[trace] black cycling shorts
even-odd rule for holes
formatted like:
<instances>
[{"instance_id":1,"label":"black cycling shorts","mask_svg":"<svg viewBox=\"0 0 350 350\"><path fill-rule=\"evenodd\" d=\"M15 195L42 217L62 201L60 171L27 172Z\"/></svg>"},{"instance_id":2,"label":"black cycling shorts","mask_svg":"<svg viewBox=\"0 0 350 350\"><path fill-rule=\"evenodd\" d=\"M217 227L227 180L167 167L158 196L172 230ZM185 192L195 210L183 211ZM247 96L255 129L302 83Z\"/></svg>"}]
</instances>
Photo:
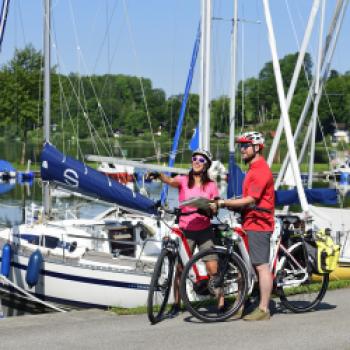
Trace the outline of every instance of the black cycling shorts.
<instances>
[{"instance_id":1,"label":"black cycling shorts","mask_svg":"<svg viewBox=\"0 0 350 350\"><path fill-rule=\"evenodd\" d=\"M197 231L193 231L183 230L184 234L186 238L191 251L192 254L194 250L197 245L200 252L201 251L210 248L215 245L214 244L215 238L215 233L212 228L211 226L207 228L202 230ZM217 260L217 256L215 255L208 255L203 259L204 261Z\"/></svg>"}]
</instances>

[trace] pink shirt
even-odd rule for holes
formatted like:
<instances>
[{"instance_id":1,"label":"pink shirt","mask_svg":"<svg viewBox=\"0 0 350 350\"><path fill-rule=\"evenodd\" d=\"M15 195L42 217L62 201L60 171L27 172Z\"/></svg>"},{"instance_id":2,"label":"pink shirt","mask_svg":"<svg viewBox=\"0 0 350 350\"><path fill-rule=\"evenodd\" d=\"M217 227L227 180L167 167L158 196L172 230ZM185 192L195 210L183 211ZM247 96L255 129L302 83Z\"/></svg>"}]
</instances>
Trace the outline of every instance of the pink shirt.
<instances>
[{"instance_id":1,"label":"pink shirt","mask_svg":"<svg viewBox=\"0 0 350 350\"><path fill-rule=\"evenodd\" d=\"M208 183L204 186L198 186L194 185L192 189L188 188L188 175L180 176L180 175L175 177L175 179L179 184L179 198L179 205L183 213L190 212L197 210L198 209L193 207L187 206L181 206L181 202L189 199L195 197L203 197L209 199L213 199L219 196L217 187L216 183L212 181ZM186 230L192 231L196 231L205 229L210 226L210 219L207 217L198 213L194 213L187 216L180 216L179 223L179 227Z\"/></svg>"}]
</instances>

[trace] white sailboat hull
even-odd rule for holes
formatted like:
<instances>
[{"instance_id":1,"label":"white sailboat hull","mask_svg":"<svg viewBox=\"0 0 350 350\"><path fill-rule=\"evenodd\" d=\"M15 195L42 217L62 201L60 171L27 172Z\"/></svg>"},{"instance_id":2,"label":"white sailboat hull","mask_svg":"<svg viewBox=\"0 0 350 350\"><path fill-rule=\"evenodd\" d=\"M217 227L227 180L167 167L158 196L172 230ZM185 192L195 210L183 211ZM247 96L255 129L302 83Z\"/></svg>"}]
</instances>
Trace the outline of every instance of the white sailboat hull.
<instances>
[{"instance_id":1,"label":"white sailboat hull","mask_svg":"<svg viewBox=\"0 0 350 350\"><path fill-rule=\"evenodd\" d=\"M44 300L56 302L59 304L81 307L96 307L105 308L114 306L123 307L134 307L146 305L148 291L151 275L151 270L147 273L127 270L123 271L112 267L91 266L82 263L74 265L44 261L37 285L31 288L26 284L26 276L29 257L20 255L14 255L11 265L11 271L9 277L16 285Z\"/></svg>"}]
</instances>

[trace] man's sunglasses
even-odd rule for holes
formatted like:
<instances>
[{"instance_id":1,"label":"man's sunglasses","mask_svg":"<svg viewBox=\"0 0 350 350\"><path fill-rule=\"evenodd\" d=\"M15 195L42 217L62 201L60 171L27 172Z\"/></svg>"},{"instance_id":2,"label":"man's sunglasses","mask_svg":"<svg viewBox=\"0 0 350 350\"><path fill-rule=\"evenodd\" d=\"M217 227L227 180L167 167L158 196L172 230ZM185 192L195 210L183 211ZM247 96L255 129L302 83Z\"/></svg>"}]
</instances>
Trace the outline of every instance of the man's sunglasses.
<instances>
[{"instance_id":1,"label":"man's sunglasses","mask_svg":"<svg viewBox=\"0 0 350 350\"><path fill-rule=\"evenodd\" d=\"M197 161L203 164L207 162L205 158L197 156L193 156L192 158L192 162L196 162Z\"/></svg>"},{"instance_id":2,"label":"man's sunglasses","mask_svg":"<svg viewBox=\"0 0 350 350\"><path fill-rule=\"evenodd\" d=\"M240 146L241 149L245 149L245 150L249 148L249 147L253 145L250 143L241 143Z\"/></svg>"}]
</instances>

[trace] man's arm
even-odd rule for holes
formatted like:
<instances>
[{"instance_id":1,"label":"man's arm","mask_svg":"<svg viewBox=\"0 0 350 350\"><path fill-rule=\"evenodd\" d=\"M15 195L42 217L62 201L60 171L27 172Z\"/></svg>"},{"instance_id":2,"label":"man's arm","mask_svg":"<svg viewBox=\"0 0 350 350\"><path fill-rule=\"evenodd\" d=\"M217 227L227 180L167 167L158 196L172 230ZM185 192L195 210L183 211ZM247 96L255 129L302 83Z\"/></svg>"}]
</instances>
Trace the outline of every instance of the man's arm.
<instances>
[{"instance_id":1,"label":"man's arm","mask_svg":"<svg viewBox=\"0 0 350 350\"><path fill-rule=\"evenodd\" d=\"M239 209L253 205L255 205L256 201L254 197L249 196L248 196L238 199L222 199L216 200L213 204L218 208L222 208L226 207L232 209Z\"/></svg>"},{"instance_id":2,"label":"man's arm","mask_svg":"<svg viewBox=\"0 0 350 350\"><path fill-rule=\"evenodd\" d=\"M252 196L247 196L242 198L236 199L230 199L220 200L218 204L219 204L219 207L225 207L233 209L238 209L246 207L251 205L255 205L256 201Z\"/></svg>"}]
</instances>

